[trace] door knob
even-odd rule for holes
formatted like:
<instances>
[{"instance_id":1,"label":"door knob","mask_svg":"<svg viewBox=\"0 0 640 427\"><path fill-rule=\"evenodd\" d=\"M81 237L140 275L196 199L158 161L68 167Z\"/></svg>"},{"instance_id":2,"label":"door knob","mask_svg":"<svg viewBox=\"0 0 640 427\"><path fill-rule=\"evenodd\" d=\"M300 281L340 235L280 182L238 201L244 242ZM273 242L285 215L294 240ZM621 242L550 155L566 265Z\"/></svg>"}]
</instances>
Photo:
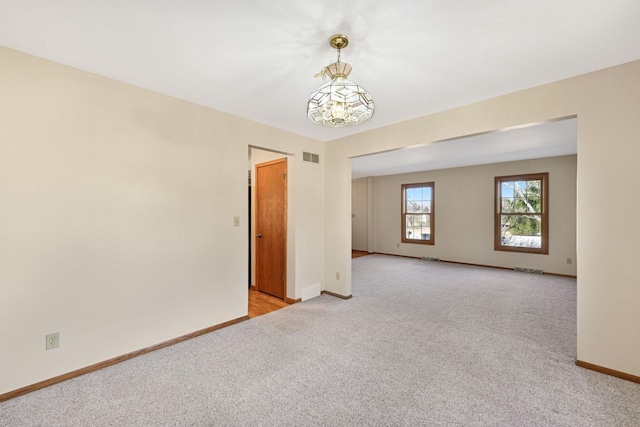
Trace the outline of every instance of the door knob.
<instances>
[{"instance_id":1,"label":"door knob","mask_svg":"<svg viewBox=\"0 0 640 427\"><path fill-rule=\"evenodd\" d=\"M255 236L258 238L262 238L262 234L259 233Z\"/></svg>"}]
</instances>

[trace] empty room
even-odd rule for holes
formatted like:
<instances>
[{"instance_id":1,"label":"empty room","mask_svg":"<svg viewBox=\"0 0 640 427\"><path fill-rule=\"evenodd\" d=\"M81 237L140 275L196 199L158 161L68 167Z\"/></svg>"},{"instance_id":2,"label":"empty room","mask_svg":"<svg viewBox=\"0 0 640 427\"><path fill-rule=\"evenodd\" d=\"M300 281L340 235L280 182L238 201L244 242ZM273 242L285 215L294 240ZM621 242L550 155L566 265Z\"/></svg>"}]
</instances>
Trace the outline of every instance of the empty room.
<instances>
[{"instance_id":1,"label":"empty room","mask_svg":"<svg viewBox=\"0 0 640 427\"><path fill-rule=\"evenodd\" d=\"M5 0L0 5L0 425L640 425L640 293L635 266L640 230L634 224L640 136L640 3L628 0L512 2L293 2L226 1L152 2ZM273 300L277 310L253 318L251 296Z\"/></svg>"}]
</instances>

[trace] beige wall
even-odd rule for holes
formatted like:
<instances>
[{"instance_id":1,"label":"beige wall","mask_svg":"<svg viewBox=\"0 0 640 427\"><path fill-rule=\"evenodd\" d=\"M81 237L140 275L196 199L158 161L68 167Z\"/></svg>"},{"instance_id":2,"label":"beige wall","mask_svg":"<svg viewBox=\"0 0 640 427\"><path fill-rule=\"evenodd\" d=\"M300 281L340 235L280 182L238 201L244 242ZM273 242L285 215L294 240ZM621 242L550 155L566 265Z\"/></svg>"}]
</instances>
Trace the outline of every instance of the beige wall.
<instances>
[{"instance_id":1,"label":"beige wall","mask_svg":"<svg viewBox=\"0 0 640 427\"><path fill-rule=\"evenodd\" d=\"M640 311L637 307L640 295L635 265L639 254L640 228L631 226L613 226L612 222L620 222L624 216L616 216L614 212L636 212L640 207L637 197L629 197L629 185L639 179L637 160L640 156L640 119L640 60L615 67L487 100L332 141L326 143L326 178L325 193L326 253L325 289L345 295L351 294L351 282L349 250L351 235L350 229L351 157L429 143L501 129L573 116L578 118L577 208L578 300L577 312L578 328L578 360L640 376ZM341 272L341 280L336 280L335 272Z\"/></svg>"},{"instance_id":2,"label":"beige wall","mask_svg":"<svg viewBox=\"0 0 640 427\"><path fill-rule=\"evenodd\" d=\"M373 181L375 252L417 257L433 257L453 261L512 268L521 267L541 269L546 272L571 275L576 275L576 155L475 166L375 177ZM548 172L550 185L549 194L549 255L494 251L494 177L499 176L533 173ZM434 181L435 191L435 245L401 243L401 184ZM574 263L567 265L566 258L571 258Z\"/></svg>"},{"instance_id":3,"label":"beige wall","mask_svg":"<svg viewBox=\"0 0 640 427\"><path fill-rule=\"evenodd\" d=\"M352 250L368 251L368 223L367 219L368 215L368 178L361 178L352 180L352 205L351 209L352 217Z\"/></svg>"},{"instance_id":4,"label":"beige wall","mask_svg":"<svg viewBox=\"0 0 640 427\"><path fill-rule=\"evenodd\" d=\"M0 287L0 394L245 315L247 311L248 204L247 199L247 164L250 145L292 154L291 169L295 170L294 195L296 206L291 263L293 296L306 287L322 283L324 271L323 164L309 168L301 163L302 150L323 154L322 143L182 101L0 47ZM61 348L44 351L44 335L59 330ZM240 216L240 227L233 227L233 216Z\"/></svg>"}]
</instances>

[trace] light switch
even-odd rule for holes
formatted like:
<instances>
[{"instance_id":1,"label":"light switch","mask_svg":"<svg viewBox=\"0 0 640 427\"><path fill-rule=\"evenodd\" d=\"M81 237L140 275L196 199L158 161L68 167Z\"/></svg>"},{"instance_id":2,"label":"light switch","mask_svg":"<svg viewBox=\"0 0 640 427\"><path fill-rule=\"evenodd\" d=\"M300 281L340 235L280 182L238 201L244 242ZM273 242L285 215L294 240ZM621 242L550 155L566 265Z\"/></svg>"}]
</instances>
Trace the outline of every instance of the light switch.
<instances>
[{"instance_id":1,"label":"light switch","mask_svg":"<svg viewBox=\"0 0 640 427\"><path fill-rule=\"evenodd\" d=\"M239 227L240 225L240 217L238 216L234 216L234 227Z\"/></svg>"}]
</instances>

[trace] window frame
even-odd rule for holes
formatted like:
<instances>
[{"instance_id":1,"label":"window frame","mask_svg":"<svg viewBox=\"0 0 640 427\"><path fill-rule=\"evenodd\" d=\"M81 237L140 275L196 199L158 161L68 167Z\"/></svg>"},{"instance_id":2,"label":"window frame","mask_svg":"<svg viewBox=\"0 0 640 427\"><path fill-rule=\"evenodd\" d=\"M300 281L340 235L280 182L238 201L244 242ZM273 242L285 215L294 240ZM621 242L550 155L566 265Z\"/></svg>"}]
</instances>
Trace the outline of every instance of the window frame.
<instances>
[{"instance_id":1,"label":"window frame","mask_svg":"<svg viewBox=\"0 0 640 427\"><path fill-rule=\"evenodd\" d=\"M542 173L525 174L495 177L494 214L494 250L499 251L540 254L548 255L549 241L549 216L548 212L549 204L549 181L548 172ZM502 199L501 187L503 182L524 181L531 181L534 180L541 180L541 208L540 212L541 220L541 248L536 248L524 247L506 246L502 244L501 233ZM519 215L519 213L508 212L509 215Z\"/></svg>"},{"instance_id":2,"label":"window frame","mask_svg":"<svg viewBox=\"0 0 640 427\"><path fill-rule=\"evenodd\" d=\"M401 184L401 242L404 243L430 245L435 245L435 186L434 182L425 182L421 183ZM408 239L406 236L406 219L407 213L405 212L406 190L412 188L424 188L428 186L431 190L431 196L429 213L430 219L429 225L430 231L429 239L422 240L414 239Z\"/></svg>"}]
</instances>

